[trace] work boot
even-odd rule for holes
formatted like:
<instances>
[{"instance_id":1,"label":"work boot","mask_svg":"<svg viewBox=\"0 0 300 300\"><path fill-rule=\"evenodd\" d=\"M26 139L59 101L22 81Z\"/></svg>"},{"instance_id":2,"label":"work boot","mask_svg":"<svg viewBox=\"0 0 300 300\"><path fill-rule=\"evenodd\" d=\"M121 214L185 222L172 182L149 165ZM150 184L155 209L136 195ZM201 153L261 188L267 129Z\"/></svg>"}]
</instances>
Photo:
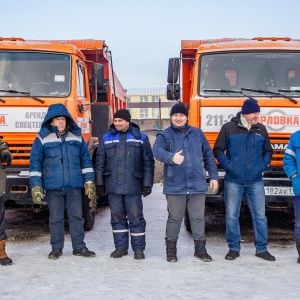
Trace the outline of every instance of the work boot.
<instances>
[{"instance_id":1,"label":"work boot","mask_svg":"<svg viewBox=\"0 0 300 300\"><path fill-rule=\"evenodd\" d=\"M170 262L177 262L177 241L172 241L166 240L166 247L167 261Z\"/></svg>"},{"instance_id":2,"label":"work boot","mask_svg":"<svg viewBox=\"0 0 300 300\"><path fill-rule=\"evenodd\" d=\"M255 255L256 256L265 260L270 261L274 261L276 260L274 256L269 253L268 251L264 251L264 252L258 254L257 252Z\"/></svg>"},{"instance_id":3,"label":"work boot","mask_svg":"<svg viewBox=\"0 0 300 300\"><path fill-rule=\"evenodd\" d=\"M3 265L10 265L12 264L12 260L8 257L5 250L6 240L1 240L0 243L0 264Z\"/></svg>"},{"instance_id":4,"label":"work boot","mask_svg":"<svg viewBox=\"0 0 300 300\"><path fill-rule=\"evenodd\" d=\"M52 249L52 250L49 255L48 258L51 259L55 260L59 258L62 254L62 250L60 249Z\"/></svg>"},{"instance_id":5,"label":"work boot","mask_svg":"<svg viewBox=\"0 0 300 300\"><path fill-rule=\"evenodd\" d=\"M111 253L110 257L113 258L120 258L127 255L128 253L128 251L126 250L119 250L117 249Z\"/></svg>"},{"instance_id":6,"label":"work boot","mask_svg":"<svg viewBox=\"0 0 300 300\"><path fill-rule=\"evenodd\" d=\"M239 252L234 250L228 250L230 251L226 254L225 259L228 260L234 260L238 257L240 256Z\"/></svg>"},{"instance_id":7,"label":"work boot","mask_svg":"<svg viewBox=\"0 0 300 300\"><path fill-rule=\"evenodd\" d=\"M206 241L206 240L194 240L195 248L194 256L200 259L205 262L209 262L212 261L212 257L208 254L206 248L205 249Z\"/></svg>"},{"instance_id":8,"label":"work boot","mask_svg":"<svg viewBox=\"0 0 300 300\"><path fill-rule=\"evenodd\" d=\"M297 240L296 241L296 247L298 252L298 256L297 263L299 263L300 265L300 239L299 239Z\"/></svg>"},{"instance_id":9,"label":"work boot","mask_svg":"<svg viewBox=\"0 0 300 300\"><path fill-rule=\"evenodd\" d=\"M73 250L73 255L77 256L88 257L94 257L96 256L95 252L91 251L86 247L83 248L75 250Z\"/></svg>"},{"instance_id":10,"label":"work boot","mask_svg":"<svg viewBox=\"0 0 300 300\"><path fill-rule=\"evenodd\" d=\"M134 259L139 260L145 259L145 256L143 251L141 250L138 250L134 251Z\"/></svg>"}]
</instances>

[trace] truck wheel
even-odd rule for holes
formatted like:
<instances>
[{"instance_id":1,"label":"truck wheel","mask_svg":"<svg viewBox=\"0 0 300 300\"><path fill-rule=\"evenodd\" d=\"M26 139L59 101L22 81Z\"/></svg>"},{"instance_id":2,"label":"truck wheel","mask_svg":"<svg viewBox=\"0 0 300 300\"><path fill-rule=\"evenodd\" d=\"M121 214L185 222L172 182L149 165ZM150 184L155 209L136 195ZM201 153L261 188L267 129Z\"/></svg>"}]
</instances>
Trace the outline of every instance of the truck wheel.
<instances>
[{"instance_id":1,"label":"truck wheel","mask_svg":"<svg viewBox=\"0 0 300 300\"><path fill-rule=\"evenodd\" d=\"M83 191L83 197L82 195L83 202L82 200L83 213L83 217L85 221L84 226L85 231L90 231L93 227L95 222L96 210L92 212L90 211L89 200L88 198Z\"/></svg>"},{"instance_id":2,"label":"truck wheel","mask_svg":"<svg viewBox=\"0 0 300 300\"><path fill-rule=\"evenodd\" d=\"M191 226L189 218L188 212L187 209L185 213L184 224L185 226L187 231L191 232Z\"/></svg>"}]
</instances>

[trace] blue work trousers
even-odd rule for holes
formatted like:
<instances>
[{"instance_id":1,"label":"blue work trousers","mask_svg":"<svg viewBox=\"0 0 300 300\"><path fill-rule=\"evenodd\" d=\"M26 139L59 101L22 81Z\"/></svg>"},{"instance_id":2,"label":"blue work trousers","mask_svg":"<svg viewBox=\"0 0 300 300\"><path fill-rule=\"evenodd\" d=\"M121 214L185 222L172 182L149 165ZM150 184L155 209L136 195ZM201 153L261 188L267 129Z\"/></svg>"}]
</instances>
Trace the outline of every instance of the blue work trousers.
<instances>
[{"instance_id":1,"label":"blue work trousers","mask_svg":"<svg viewBox=\"0 0 300 300\"><path fill-rule=\"evenodd\" d=\"M268 239L268 230L267 219L265 215L265 195L263 181L259 181L249 184L238 183L225 181L224 195L226 207L226 239L230 250L240 251L241 246L240 245L241 240L239 219L241 203L243 194L245 193L247 204L251 214L255 239L254 244L257 254L267 251Z\"/></svg>"},{"instance_id":2,"label":"blue work trousers","mask_svg":"<svg viewBox=\"0 0 300 300\"><path fill-rule=\"evenodd\" d=\"M47 190L46 195L47 202L49 209L50 214L49 219L50 230L51 238L50 242L53 249L63 249L64 245L64 215L66 209L68 220L69 228L72 244L73 250L78 250L84 248L86 245L84 241L85 232L84 231L84 223L82 207L82 194L81 189L74 189L72 190L57 191L55 190Z\"/></svg>"},{"instance_id":3,"label":"blue work trousers","mask_svg":"<svg viewBox=\"0 0 300 300\"><path fill-rule=\"evenodd\" d=\"M146 243L145 240L145 236L146 222L143 215L143 204L142 200L141 195L129 195L113 194L109 194L108 199L111 212L111 224L113 233L115 248L118 250L127 250L129 245L129 232L130 234L131 242L131 246L133 251L141 250L145 250Z\"/></svg>"}]
</instances>

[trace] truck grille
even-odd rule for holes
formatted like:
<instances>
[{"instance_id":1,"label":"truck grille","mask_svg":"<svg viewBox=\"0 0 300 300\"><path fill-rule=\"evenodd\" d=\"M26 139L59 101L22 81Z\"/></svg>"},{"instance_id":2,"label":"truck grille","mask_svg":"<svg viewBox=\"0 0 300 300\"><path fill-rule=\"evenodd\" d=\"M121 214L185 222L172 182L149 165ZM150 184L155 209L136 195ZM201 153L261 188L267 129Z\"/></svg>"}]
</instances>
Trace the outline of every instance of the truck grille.
<instances>
[{"instance_id":1,"label":"truck grille","mask_svg":"<svg viewBox=\"0 0 300 300\"><path fill-rule=\"evenodd\" d=\"M9 144L9 149L13 156L13 164L16 165L29 165L30 155L32 144Z\"/></svg>"}]
</instances>

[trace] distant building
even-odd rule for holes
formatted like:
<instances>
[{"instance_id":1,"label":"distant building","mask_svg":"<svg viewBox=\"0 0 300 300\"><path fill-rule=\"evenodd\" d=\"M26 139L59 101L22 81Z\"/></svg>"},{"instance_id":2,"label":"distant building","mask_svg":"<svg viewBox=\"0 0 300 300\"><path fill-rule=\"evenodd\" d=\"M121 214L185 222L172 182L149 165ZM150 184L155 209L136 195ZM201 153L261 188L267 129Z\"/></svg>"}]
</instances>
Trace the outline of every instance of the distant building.
<instances>
[{"instance_id":1,"label":"distant building","mask_svg":"<svg viewBox=\"0 0 300 300\"><path fill-rule=\"evenodd\" d=\"M167 100L166 95L166 87L144 87L142 88L127 88L127 107L131 113L132 119L168 119L169 117L171 107L177 102Z\"/></svg>"}]
</instances>

